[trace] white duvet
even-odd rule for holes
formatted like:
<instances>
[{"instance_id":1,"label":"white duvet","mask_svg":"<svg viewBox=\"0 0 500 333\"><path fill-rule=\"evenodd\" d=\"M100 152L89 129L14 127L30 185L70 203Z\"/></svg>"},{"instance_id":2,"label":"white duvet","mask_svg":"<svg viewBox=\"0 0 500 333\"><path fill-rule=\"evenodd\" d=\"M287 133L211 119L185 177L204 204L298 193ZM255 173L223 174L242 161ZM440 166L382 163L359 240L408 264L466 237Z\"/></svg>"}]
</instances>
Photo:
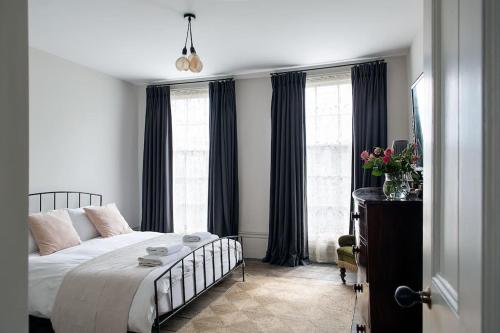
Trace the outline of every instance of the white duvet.
<instances>
[{"instance_id":1,"label":"white duvet","mask_svg":"<svg viewBox=\"0 0 500 333\"><path fill-rule=\"evenodd\" d=\"M66 273L73 268L84 262L110 251L152 238L161 235L154 232L134 232L107 238L97 238L86 241L77 246L63 250L47 256L41 256L35 253L29 255L29 284L28 288L29 304L29 314L39 317L50 318L58 290ZM196 288L199 293L206 286L212 283L214 274L216 279L235 265L241 257L241 249L240 244L225 240L222 244L222 257L220 243L216 242L214 246L215 256L212 256L212 246L208 245L205 252L206 266L206 275L203 274L203 259L201 250L196 252ZM151 328L155 318L154 293L153 281L170 266L168 265L153 270L141 283L134 297L129 314L128 327L130 331L139 332L151 332ZM173 304L174 308L182 304L182 286L178 279L182 273L178 264L174 270L172 290L170 292L168 273L159 285L159 310L160 314L168 312L173 307L170 303L170 293L172 292ZM187 301L194 295L193 279L187 278L185 286L185 297ZM191 256L185 263L185 277L193 275L193 260ZM182 242L182 235L172 234L172 243ZM194 249L202 244L197 243L190 245ZM178 253L179 259L187 253ZM209 241L218 238L213 236ZM213 273L212 266L216 266ZM223 267L221 271L221 259Z\"/></svg>"}]
</instances>

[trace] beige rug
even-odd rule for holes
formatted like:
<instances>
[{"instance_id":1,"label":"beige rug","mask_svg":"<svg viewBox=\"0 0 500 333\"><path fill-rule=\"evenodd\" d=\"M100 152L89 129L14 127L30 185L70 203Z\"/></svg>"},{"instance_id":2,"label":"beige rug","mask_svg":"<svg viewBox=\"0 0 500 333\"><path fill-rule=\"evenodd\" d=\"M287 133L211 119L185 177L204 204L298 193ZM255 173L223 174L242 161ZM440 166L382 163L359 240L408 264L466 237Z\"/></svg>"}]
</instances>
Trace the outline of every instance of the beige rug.
<instances>
[{"instance_id":1,"label":"beige rug","mask_svg":"<svg viewBox=\"0 0 500 333\"><path fill-rule=\"evenodd\" d=\"M246 282L241 282L241 275L237 272L230 278L223 282L202 299L195 301L203 310L185 310L184 319L178 319L163 328L166 332L175 331L181 333L240 332L291 332L310 333L314 332L343 333L350 333L355 299L355 295L351 286L344 286L333 281L296 277L286 277L266 274L259 270L247 273Z\"/></svg>"}]
</instances>

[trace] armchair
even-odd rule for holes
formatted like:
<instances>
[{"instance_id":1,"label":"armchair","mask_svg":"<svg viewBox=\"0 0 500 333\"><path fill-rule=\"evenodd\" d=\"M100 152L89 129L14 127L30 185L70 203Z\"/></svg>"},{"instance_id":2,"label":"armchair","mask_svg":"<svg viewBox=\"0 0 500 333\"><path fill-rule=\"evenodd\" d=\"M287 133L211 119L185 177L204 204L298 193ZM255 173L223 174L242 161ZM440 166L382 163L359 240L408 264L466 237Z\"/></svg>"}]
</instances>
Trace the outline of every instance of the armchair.
<instances>
[{"instance_id":1,"label":"armchair","mask_svg":"<svg viewBox=\"0 0 500 333\"><path fill-rule=\"evenodd\" d=\"M338 238L339 247L337 249L338 260L337 264L340 269L340 275L343 283L345 284L346 282L345 278L346 274L346 268L350 271L357 272L357 266L355 258L353 251L353 247L355 244L355 235L345 235Z\"/></svg>"}]
</instances>

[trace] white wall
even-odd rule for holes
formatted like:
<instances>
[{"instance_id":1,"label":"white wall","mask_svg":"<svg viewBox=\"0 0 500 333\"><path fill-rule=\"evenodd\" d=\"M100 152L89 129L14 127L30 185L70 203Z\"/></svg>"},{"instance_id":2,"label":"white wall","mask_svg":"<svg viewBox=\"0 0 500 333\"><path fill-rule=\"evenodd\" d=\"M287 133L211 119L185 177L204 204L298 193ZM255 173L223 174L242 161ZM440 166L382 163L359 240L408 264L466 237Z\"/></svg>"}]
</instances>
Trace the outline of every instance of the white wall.
<instances>
[{"instance_id":1,"label":"white wall","mask_svg":"<svg viewBox=\"0 0 500 333\"><path fill-rule=\"evenodd\" d=\"M139 197L137 161L137 101L136 88L130 84L49 54L35 49L30 49L30 192L58 190L72 190L93 192L103 194L104 202L116 202L129 224L136 227L139 223Z\"/></svg>"},{"instance_id":2,"label":"white wall","mask_svg":"<svg viewBox=\"0 0 500 333\"><path fill-rule=\"evenodd\" d=\"M15 1L0 0L0 183L0 209L2 213L0 222L2 229L0 233L0 262L3 266L0 270L0 332L17 332L22 333L28 331L27 318L27 209L28 175L28 57L27 0Z\"/></svg>"},{"instance_id":3,"label":"white wall","mask_svg":"<svg viewBox=\"0 0 500 333\"><path fill-rule=\"evenodd\" d=\"M417 34L411 44L409 52L408 59L409 71L408 69L409 77L409 84L411 85L419 76L423 71L424 64L423 53L423 29L419 28Z\"/></svg>"},{"instance_id":4,"label":"white wall","mask_svg":"<svg viewBox=\"0 0 500 333\"><path fill-rule=\"evenodd\" d=\"M137 114L138 128L138 162L138 174L137 183L139 187L139 212L141 217L142 211L142 176L143 162L144 140L145 123L146 105L146 87L139 87L136 89L137 93L137 104L138 110Z\"/></svg>"},{"instance_id":5,"label":"white wall","mask_svg":"<svg viewBox=\"0 0 500 333\"><path fill-rule=\"evenodd\" d=\"M424 68L423 42L423 19L417 30L417 34L415 36L409 49L408 59L407 64L408 82L408 86L410 89L412 85L418 78L423 72ZM408 101L409 122L410 136L413 140L413 118L412 112L411 97Z\"/></svg>"},{"instance_id":6,"label":"white wall","mask_svg":"<svg viewBox=\"0 0 500 333\"><path fill-rule=\"evenodd\" d=\"M409 115L408 111L409 101L409 90L407 74L407 56L400 56L398 57L394 57L386 58L387 66L387 89L388 135L388 145L390 146L393 140L409 138Z\"/></svg>"},{"instance_id":7,"label":"white wall","mask_svg":"<svg viewBox=\"0 0 500 333\"><path fill-rule=\"evenodd\" d=\"M269 218L271 144L271 107L272 89L270 77L262 78L236 80L236 98L238 130L238 149L240 205L240 222L239 229L244 238L244 246L245 256L251 258L260 258L264 257L267 245Z\"/></svg>"}]
</instances>

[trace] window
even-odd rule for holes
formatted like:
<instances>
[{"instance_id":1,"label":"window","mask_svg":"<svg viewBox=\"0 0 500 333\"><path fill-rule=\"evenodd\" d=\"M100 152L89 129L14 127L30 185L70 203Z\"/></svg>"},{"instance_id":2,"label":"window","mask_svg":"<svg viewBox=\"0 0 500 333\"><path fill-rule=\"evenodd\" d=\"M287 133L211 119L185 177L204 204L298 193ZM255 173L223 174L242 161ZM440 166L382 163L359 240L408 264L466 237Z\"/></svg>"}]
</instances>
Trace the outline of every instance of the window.
<instances>
[{"instance_id":1,"label":"window","mask_svg":"<svg viewBox=\"0 0 500 333\"><path fill-rule=\"evenodd\" d=\"M188 233L207 230L208 181L209 139L209 108L208 89L173 89L171 93L172 119L173 163L173 203L174 233Z\"/></svg>"},{"instance_id":2,"label":"window","mask_svg":"<svg viewBox=\"0 0 500 333\"><path fill-rule=\"evenodd\" d=\"M338 237L349 232L349 227L351 172L352 136L352 95L350 75L346 73L325 77L313 77L308 79L306 87L307 182L308 237L309 245L309 253L311 260L318 262L332 262L337 260L336 249Z\"/></svg>"}]
</instances>

